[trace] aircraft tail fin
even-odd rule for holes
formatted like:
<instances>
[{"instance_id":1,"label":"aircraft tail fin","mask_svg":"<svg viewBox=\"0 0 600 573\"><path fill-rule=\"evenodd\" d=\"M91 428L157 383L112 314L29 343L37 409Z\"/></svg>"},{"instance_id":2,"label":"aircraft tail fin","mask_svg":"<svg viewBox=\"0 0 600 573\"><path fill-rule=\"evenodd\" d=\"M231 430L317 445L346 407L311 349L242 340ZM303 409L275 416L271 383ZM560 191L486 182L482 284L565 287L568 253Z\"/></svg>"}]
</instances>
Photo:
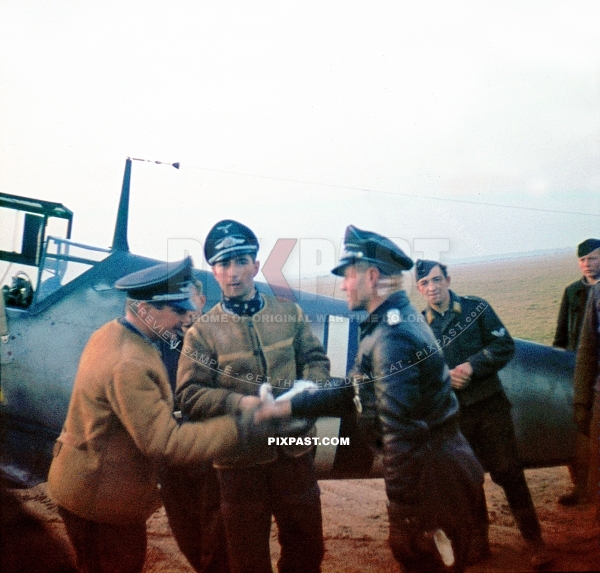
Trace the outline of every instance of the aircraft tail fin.
<instances>
[{"instance_id":1,"label":"aircraft tail fin","mask_svg":"<svg viewBox=\"0 0 600 573\"><path fill-rule=\"evenodd\" d=\"M122 187L117 216L112 246L110 250L129 252L128 237L128 223L129 201L130 188L131 168L131 159L127 157L125 168Z\"/></svg>"}]
</instances>

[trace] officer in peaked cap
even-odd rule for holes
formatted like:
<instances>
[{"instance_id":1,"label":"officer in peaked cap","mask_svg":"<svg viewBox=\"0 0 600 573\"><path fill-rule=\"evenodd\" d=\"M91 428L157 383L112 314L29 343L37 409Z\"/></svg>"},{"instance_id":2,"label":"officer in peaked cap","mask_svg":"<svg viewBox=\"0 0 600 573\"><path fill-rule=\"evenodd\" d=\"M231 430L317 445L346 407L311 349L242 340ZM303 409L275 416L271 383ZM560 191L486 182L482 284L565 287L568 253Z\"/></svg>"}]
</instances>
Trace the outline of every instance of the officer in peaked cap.
<instances>
[{"instance_id":1,"label":"officer in peaked cap","mask_svg":"<svg viewBox=\"0 0 600 573\"><path fill-rule=\"evenodd\" d=\"M205 241L205 257L221 290L221 300L187 330L177 372L176 398L183 412L190 420L203 419L217 412L242 412L262 402L259 396L261 383L271 381L275 397L281 395L300 377L305 380L328 381L330 364L324 349L298 304L259 292L254 281L259 269L257 237L249 228L233 220L223 220L214 225ZM281 548L279 570L288 573L320 573L324 550L320 499L310 438L305 442L302 435L298 444L287 446L275 446L265 441L263 448L245 456L216 458L214 462L222 512L214 503L218 496L205 500L204 515L214 522L224 524L225 536L216 531L210 549L211 566L201 569L214 571L215 552L226 540L229 571L234 573L271 571L270 532L273 516L277 522ZM201 496L199 485L190 481L191 485L183 489L189 497ZM307 438L314 433L313 421L307 420L303 430ZM195 534L187 521L187 531ZM208 367L207 360L219 367ZM204 485L213 478L205 477Z\"/></svg>"},{"instance_id":2,"label":"officer in peaked cap","mask_svg":"<svg viewBox=\"0 0 600 573\"><path fill-rule=\"evenodd\" d=\"M219 456L234 455L237 446L243 452L266 442L266 435L273 435L274 428L267 428L258 436L251 415L220 416L194 423L178 423L173 414L173 398L166 369L159 352L158 340L172 340L172 334L182 327L189 310L196 310L189 298L192 261L188 258L181 262L162 264L123 277L114 286L128 295L124 315L105 324L93 333L82 353L63 430L56 443L48 478L48 489L57 505L76 554L80 570L104 573L140 573L144 568L147 543L146 521L161 505L158 470L164 467L203 467ZM199 523L189 523L197 537L201 535Z\"/></svg>"},{"instance_id":3,"label":"officer in peaked cap","mask_svg":"<svg viewBox=\"0 0 600 573\"><path fill-rule=\"evenodd\" d=\"M114 285L117 290L126 291L128 298L138 301L142 301L150 303L165 303L179 311L193 311L197 310L191 299L192 260L190 256L181 261L169 263L162 263L140 271L132 273L118 280Z\"/></svg>"},{"instance_id":4,"label":"officer in peaked cap","mask_svg":"<svg viewBox=\"0 0 600 573\"><path fill-rule=\"evenodd\" d=\"M244 225L233 220L223 220L214 225L207 235L204 250L205 256L208 264L212 266L219 262L244 254L250 254L255 259L259 246L258 239L251 229Z\"/></svg>"},{"instance_id":5,"label":"officer in peaked cap","mask_svg":"<svg viewBox=\"0 0 600 573\"><path fill-rule=\"evenodd\" d=\"M346 229L344 240L344 248L338 264L331 272L338 276L343 276L345 267L361 262L375 266L385 275L396 275L402 271L409 270L413 267L413 261L394 243L389 239L376 233L362 230L350 224Z\"/></svg>"},{"instance_id":6,"label":"officer in peaked cap","mask_svg":"<svg viewBox=\"0 0 600 573\"><path fill-rule=\"evenodd\" d=\"M360 325L360 339L354 365L347 378L352 384L360 431L352 442L366 441L376 451L382 448L389 521L389 544L395 557L405 571L418 572L464 571L470 540L473 534L477 516L484 508L483 471L470 447L458 429L458 401L452 390L448 369L433 333L402 288L401 272L412 268L413 262L398 246L383 236L350 226L346 230L343 254L333 273L343 277L342 289L346 294L349 309L368 311L368 317ZM282 413L296 416L337 415L335 402L343 396L341 391L294 396L289 405L280 400Z\"/></svg>"}]
</instances>

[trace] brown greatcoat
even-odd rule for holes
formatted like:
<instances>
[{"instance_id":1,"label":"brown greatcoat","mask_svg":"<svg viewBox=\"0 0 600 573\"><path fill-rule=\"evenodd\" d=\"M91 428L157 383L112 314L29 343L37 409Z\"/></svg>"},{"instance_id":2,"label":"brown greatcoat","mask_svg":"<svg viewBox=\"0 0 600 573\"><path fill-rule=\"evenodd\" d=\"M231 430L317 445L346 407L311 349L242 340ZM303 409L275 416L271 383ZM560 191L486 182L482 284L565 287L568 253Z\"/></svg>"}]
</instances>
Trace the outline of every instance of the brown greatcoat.
<instances>
[{"instance_id":1,"label":"brown greatcoat","mask_svg":"<svg viewBox=\"0 0 600 573\"><path fill-rule=\"evenodd\" d=\"M200 423L177 424L173 416L173 399L165 367L156 347L115 320L104 325L92 335L82 354L65 423L57 442L48 480L49 492L58 504L80 517L94 521L121 525L143 522L161 505L157 483L157 472L162 464L178 465L199 463L232 452L239 433L232 417L224 416Z\"/></svg>"},{"instance_id":2,"label":"brown greatcoat","mask_svg":"<svg viewBox=\"0 0 600 573\"><path fill-rule=\"evenodd\" d=\"M596 283L590 291L583 322L577 355L574 377L574 417L580 431L590 435L590 466L588 482L588 487L592 502L596 503L598 508L598 519L600 520L600 386L600 283Z\"/></svg>"}]
</instances>

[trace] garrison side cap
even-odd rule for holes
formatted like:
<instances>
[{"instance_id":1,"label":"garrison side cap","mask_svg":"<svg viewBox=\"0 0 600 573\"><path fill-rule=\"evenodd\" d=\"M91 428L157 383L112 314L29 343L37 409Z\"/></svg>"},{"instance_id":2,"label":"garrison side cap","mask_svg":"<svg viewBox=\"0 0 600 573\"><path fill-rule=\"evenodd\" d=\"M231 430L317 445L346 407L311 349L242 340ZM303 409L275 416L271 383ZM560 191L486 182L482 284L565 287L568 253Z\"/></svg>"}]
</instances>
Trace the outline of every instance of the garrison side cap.
<instances>
[{"instance_id":1,"label":"garrison side cap","mask_svg":"<svg viewBox=\"0 0 600 573\"><path fill-rule=\"evenodd\" d=\"M578 258L586 256L593 251L600 248L600 239L589 238L578 245Z\"/></svg>"},{"instance_id":2,"label":"garrison side cap","mask_svg":"<svg viewBox=\"0 0 600 573\"><path fill-rule=\"evenodd\" d=\"M134 300L159 303L163 302L183 310L196 311L196 307L190 299L191 294L190 285L193 276L192 271L193 265L191 257L187 257L183 260L169 263L162 263L125 276L118 280L114 285L117 290L126 291L128 297Z\"/></svg>"},{"instance_id":3,"label":"garrison side cap","mask_svg":"<svg viewBox=\"0 0 600 573\"><path fill-rule=\"evenodd\" d=\"M346 229L344 240L344 247L337 266L331 271L334 275L343 276L345 268L361 261L376 267L385 275L393 275L412 268L413 262L396 244L389 239L379 234L359 229L350 224Z\"/></svg>"},{"instance_id":4,"label":"garrison side cap","mask_svg":"<svg viewBox=\"0 0 600 573\"><path fill-rule=\"evenodd\" d=\"M447 276L447 266L437 261L422 259L418 259L415 263L415 273L417 282L428 275L431 271L431 270L437 266L439 266L442 272L445 277Z\"/></svg>"},{"instance_id":5,"label":"garrison side cap","mask_svg":"<svg viewBox=\"0 0 600 573\"><path fill-rule=\"evenodd\" d=\"M245 254L250 254L256 257L259 247L258 239L252 230L246 226L234 220L224 220L215 224L209 232L205 241L204 252L208 264L212 266L217 263Z\"/></svg>"}]
</instances>

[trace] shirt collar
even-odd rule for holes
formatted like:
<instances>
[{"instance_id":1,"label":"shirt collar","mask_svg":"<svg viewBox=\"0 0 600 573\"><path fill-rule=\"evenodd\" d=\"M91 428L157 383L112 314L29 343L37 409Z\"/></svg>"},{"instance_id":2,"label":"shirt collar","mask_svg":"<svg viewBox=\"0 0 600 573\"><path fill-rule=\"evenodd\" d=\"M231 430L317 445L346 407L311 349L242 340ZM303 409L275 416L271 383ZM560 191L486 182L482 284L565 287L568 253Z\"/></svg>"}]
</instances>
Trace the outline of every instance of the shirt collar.
<instances>
[{"instance_id":1,"label":"shirt collar","mask_svg":"<svg viewBox=\"0 0 600 573\"><path fill-rule=\"evenodd\" d=\"M425 316L428 324L431 324L436 317L437 316L441 317L445 315L448 310L456 314L462 314L462 306L458 297L451 290L449 291L450 297L450 302L449 307L447 311L443 313L437 311L428 306L425 312Z\"/></svg>"},{"instance_id":2,"label":"shirt collar","mask_svg":"<svg viewBox=\"0 0 600 573\"><path fill-rule=\"evenodd\" d=\"M135 334L139 336L146 342L158 350L159 349L158 342L153 340L141 331L123 316L118 319L118 321L120 324Z\"/></svg>"}]
</instances>

